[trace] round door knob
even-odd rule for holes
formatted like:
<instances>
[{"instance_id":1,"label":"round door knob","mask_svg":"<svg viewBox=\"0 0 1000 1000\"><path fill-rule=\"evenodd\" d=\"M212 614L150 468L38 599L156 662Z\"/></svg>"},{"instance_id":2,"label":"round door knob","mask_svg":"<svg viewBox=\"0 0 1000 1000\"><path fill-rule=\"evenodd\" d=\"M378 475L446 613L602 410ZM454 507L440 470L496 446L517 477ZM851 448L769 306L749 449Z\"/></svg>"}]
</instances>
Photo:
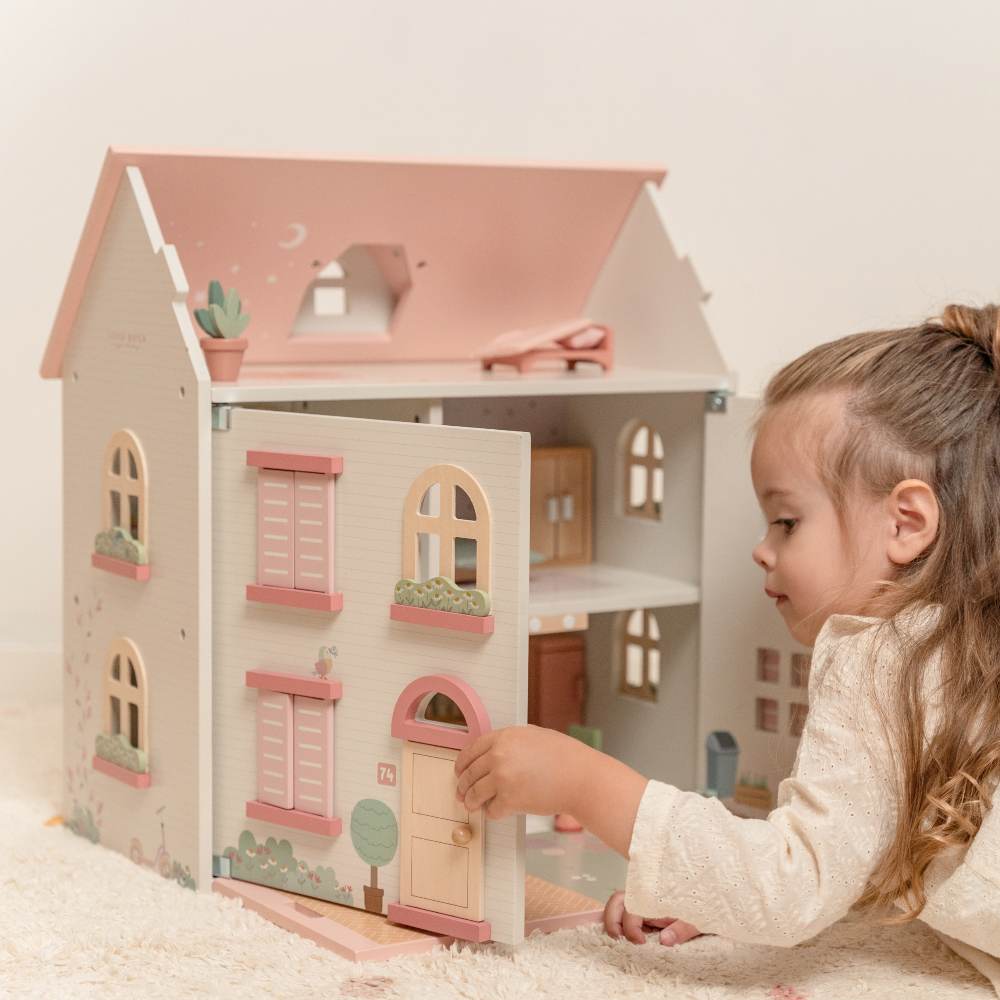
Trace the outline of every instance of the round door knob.
<instances>
[{"instance_id":1,"label":"round door knob","mask_svg":"<svg viewBox=\"0 0 1000 1000\"><path fill-rule=\"evenodd\" d=\"M455 844L459 846L465 846L471 841L473 834L471 828L467 823L454 827L452 834L452 839Z\"/></svg>"}]
</instances>

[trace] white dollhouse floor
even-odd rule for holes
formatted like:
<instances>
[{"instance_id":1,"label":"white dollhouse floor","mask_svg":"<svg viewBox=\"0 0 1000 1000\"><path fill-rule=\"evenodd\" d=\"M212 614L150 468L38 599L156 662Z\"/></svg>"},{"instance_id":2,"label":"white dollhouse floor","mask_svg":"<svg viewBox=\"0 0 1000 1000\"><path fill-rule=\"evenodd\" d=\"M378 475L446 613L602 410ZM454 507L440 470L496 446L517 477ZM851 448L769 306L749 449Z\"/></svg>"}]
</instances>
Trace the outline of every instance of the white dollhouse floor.
<instances>
[{"instance_id":1,"label":"white dollhouse floor","mask_svg":"<svg viewBox=\"0 0 1000 1000\"><path fill-rule=\"evenodd\" d=\"M918 922L899 928L876 928L848 917L801 946L790 949L745 945L706 935L669 950L651 941L642 947L609 939L596 924L532 936L516 949L493 945L445 947L374 963L354 963L265 921L238 903L214 894L192 892L68 831L53 819L61 796L60 704L0 703L0 873L0 996L14 998L187 1000L197 997L253 998L273 995L291 1000L320 997L450 1000L506 997L599 1000L626 995L673 1000L830 1000L863 995L908 1000L996 1000L989 983ZM579 844L584 869L595 877L582 891L598 900L618 884L589 863L586 839L549 842L549 847L565 845L566 855L543 854L548 833L532 838L529 860L571 858L571 843Z\"/></svg>"}]
</instances>

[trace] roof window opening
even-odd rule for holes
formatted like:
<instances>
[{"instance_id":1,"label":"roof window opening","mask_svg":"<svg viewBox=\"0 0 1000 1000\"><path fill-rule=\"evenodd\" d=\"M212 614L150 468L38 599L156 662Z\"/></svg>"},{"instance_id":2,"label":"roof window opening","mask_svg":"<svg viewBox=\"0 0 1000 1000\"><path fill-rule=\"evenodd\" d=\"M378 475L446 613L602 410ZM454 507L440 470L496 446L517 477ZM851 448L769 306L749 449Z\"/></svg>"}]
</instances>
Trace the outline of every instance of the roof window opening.
<instances>
[{"instance_id":1,"label":"roof window opening","mask_svg":"<svg viewBox=\"0 0 1000 1000\"><path fill-rule=\"evenodd\" d=\"M341 340L367 341L389 339L394 311L411 284L405 250L399 245L354 244L337 259L317 263L319 270L305 291L298 315L292 329L292 335Z\"/></svg>"}]
</instances>

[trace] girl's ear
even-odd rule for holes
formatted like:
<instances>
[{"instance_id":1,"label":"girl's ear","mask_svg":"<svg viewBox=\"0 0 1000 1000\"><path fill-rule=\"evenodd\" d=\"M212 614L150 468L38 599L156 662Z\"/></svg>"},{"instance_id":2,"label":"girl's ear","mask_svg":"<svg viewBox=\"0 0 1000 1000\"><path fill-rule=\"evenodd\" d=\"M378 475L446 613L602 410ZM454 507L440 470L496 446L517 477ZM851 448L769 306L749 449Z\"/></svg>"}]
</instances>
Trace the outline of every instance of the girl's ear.
<instances>
[{"instance_id":1,"label":"girl's ear","mask_svg":"<svg viewBox=\"0 0 1000 1000\"><path fill-rule=\"evenodd\" d=\"M908 564L924 552L935 539L939 525L940 511L936 496L931 488L922 480L908 479L897 484L888 498L889 514L892 524L892 533L889 541L887 553L891 561L899 565Z\"/></svg>"}]
</instances>

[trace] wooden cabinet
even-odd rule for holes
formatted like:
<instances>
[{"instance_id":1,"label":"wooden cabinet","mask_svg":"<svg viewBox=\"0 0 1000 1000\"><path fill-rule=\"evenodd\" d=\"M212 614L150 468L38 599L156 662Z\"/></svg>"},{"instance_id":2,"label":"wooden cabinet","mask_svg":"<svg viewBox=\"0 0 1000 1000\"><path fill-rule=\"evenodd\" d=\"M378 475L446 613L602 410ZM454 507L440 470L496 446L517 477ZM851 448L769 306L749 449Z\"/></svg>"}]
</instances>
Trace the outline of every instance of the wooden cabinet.
<instances>
[{"instance_id":1,"label":"wooden cabinet","mask_svg":"<svg viewBox=\"0 0 1000 1000\"><path fill-rule=\"evenodd\" d=\"M542 565L590 563L592 556L592 449L588 447L533 448L531 482L531 549L543 557Z\"/></svg>"},{"instance_id":2,"label":"wooden cabinet","mask_svg":"<svg viewBox=\"0 0 1000 1000\"><path fill-rule=\"evenodd\" d=\"M529 668L528 723L566 732L571 724L583 725L586 696L586 655L584 635L579 633L532 636L529 640Z\"/></svg>"}]
</instances>

